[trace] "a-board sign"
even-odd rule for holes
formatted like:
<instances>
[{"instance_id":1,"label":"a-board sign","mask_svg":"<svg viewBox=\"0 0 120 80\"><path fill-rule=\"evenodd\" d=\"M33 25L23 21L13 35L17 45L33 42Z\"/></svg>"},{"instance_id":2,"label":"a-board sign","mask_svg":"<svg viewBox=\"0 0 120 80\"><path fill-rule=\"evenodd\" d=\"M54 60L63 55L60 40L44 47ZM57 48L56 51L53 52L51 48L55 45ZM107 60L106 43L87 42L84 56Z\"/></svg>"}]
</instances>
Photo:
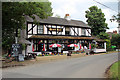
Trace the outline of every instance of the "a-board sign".
<instances>
[{"instance_id":1,"label":"a-board sign","mask_svg":"<svg viewBox=\"0 0 120 80\"><path fill-rule=\"evenodd\" d=\"M12 44L12 56L18 56L18 54L22 54L22 45L20 44Z\"/></svg>"},{"instance_id":2,"label":"a-board sign","mask_svg":"<svg viewBox=\"0 0 120 80\"><path fill-rule=\"evenodd\" d=\"M24 61L24 55L22 54L18 54L18 61Z\"/></svg>"}]
</instances>

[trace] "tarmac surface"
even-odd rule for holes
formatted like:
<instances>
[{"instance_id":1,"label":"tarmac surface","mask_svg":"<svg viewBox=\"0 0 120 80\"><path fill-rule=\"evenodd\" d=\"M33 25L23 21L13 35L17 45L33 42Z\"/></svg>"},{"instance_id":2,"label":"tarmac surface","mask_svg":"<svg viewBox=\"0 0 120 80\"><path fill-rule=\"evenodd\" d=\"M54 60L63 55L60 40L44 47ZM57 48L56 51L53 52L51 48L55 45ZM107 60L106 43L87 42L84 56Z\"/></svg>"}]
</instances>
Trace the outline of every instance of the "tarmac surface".
<instances>
[{"instance_id":1,"label":"tarmac surface","mask_svg":"<svg viewBox=\"0 0 120 80\"><path fill-rule=\"evenodd\" d=\"M95 55L94 55L83 57L72 58L68 57L68 59L58 60L59 61L54 61L43 63L39 63L31 65L19 67L11 68L7 68L2 70L2 77L5 78L105 78L105 72L108 67L113 63L117 61L118 61L118 53L111 53L111 54Z\"/></svg>"}]
</instances>

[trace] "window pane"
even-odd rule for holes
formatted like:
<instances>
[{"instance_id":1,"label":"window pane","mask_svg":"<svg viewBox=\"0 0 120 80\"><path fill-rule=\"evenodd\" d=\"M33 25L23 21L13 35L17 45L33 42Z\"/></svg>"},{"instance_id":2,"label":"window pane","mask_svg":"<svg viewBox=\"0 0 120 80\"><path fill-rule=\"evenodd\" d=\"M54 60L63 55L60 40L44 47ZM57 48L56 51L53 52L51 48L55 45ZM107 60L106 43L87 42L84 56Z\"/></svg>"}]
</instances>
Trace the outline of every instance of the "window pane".
<instances>
[{"instance_id":1,"label":"window pane","mask_svg":"<svg viewBox=\"0 0 120 80\"><path fill-rule=\"evenodd\" d=\"M84 29L82 29L82 33L81 31L82 35L86 35L86 30Z\"/></svg>"},{"instance_id":2,"label":"window pane","mask_svg":"<svg viewBox=\"0 0 120 80\"><path fill-rule=\"evenodd\" d=\"M43 25L38 25L38 34L43 34Z\"/></svg>"}]
</instances>

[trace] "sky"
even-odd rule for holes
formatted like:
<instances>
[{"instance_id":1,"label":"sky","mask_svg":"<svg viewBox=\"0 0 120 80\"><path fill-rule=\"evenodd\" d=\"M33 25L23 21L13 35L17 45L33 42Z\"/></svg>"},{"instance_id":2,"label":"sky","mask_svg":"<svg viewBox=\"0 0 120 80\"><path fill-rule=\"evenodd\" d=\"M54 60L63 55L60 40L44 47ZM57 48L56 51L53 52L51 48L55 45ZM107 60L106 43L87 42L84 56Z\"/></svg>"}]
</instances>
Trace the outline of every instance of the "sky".
<instances>
[{"instance_id":1,"label":"sky","mask_svg":"<svg viewBox=\"0 0 120 80\"><path fill-rule=\"evenodd\" d=\"M108 28L107 32L113 32L113 30L119 30L117 29L118 25L116 21L115 22L111 22L110 19L111 19L113 15L117 15L118 7L118 0L95 0L107 6L109 7L108 9L107 7L103 7L105 6L99 4L93 0L49 0L52 4L53 12L53 16L59 15L61 18L64 18L65 14L70 14L71 19L85 21L83 22L87 23L86 21L87 19L85 17L85 11L89 9L88 8L95 5L96 6L99 8L101 8L103 13L105 14L106 22L108 24L109 30ZM110 7L111 9L110 8L109 10Z\"/></svg>"}]
</instances>

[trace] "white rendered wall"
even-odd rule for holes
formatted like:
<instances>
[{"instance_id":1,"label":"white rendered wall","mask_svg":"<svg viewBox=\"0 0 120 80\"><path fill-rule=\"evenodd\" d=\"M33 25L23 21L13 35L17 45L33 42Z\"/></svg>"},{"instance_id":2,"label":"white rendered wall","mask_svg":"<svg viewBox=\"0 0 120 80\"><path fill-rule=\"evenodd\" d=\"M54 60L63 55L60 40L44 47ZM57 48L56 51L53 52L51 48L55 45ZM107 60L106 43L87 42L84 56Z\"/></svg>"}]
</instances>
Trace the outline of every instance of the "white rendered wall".
<instances>
[{"instance_id":1,"label":"white rendered wall","mask_svg":"<svg viewBox=\"0 0 120 80\"><path fill-rule=\"evenodd\" d=\"M28 24L28 29L29 33L28 31L28 35L30 33L31 35L32 31L29 31L31 29L32 28L32 24Z\"/></svg>"},{"instance_id":2,"label":"white rendered wall","mask_svg":"<svg viewBox=\"0 0 120 80\"><path fill-rule=\"evenodd\" d=\"M81 36L81 28L79 28L79 36Z\"/></svg>"},{"instance_id":3,"label":"white rendered wall","mask_svg":"<svg viewBox=\"0 0 120 80\"><path fill-rule=\"evenodd\" d=\"M33 34L37 34L37 24L33 29ZM34 23L34 25L35 25L35 24Z\"/></svg>"},{"instance_id":4,"label":"white rendered wall","mask_svg":"<svg viewBox=\"0 0 120 80\"><path fill-rule=\"evenodd\" d=\"M47 28L44 24L44 34L47 34Z\"/></svg>"},{"instance_id":5,"label":"white rendered wall","mask_svg":"<svg viewBox=\"0 0 120 80\"><path fill-rule=\"evenodd\" d=\"M87 29L86 31L86 35L89 36L91 36L91 29Z\"/></svg>"},{"instance_id":6,"label":"white rendered wall","mask_svg":"<svg viewBox=\"0 0 120 80\"><path fill-rule=\"evenodd\" d=\"M59 32L58 35L65 35L65 29L64 26L57 26L57 28L62 28L63 29L63 32ZM81 28L75 28L75 32L79 34L80 37L82 34L81 34ZM86 31L86 36L92 36L89 33L91 33L91 29L84 30ZM33 28L33 34L37 34L37 26L36 26ZM72 29L72 27L70 28L70 35L74 35L74 31L73 31L74 28ZM44 25L43 27L44 27L44 34L47 34L47 27ZM28 30L30 30L32 28L32 24L28 24ZM56 35L56 31L52 31L52 33L53 35ZM52 28L56 28L56 26L55 25L52 25ZM32 30L27 33L30 34L32 33ZM48 31L48 34L51 34L51 32L50 31ZM32 35L28 35L28 38L31 37ZM51 25L48 25L49 28L51 28ZM33 24L33 27L35 24ZM78 30L79 30L79 33L78 33ZM75 34L77 36L77 34ZM79 29L77 30L77 29ZM87 30L89 30L87 31ZM88 32L89 31L89 33Z\"/></svg>"},{"instance_id":7,"label":"white rendered wall","mask_svg":"<svg viewBox=\"0 0 120 80\"><path fill-rule=\"evenodd\" d=\"M104 42L104 47L106 51L106 42Z\"/></svg>"},{"instance_id":8,"label":"white rendered wall","mask_svg":"<svg viewBox=\"0 0 120 80\"><path fill-rule=\"evenodd\" d=\"M74 35L74 32L72 28L70 28L71 30L71 35Z\"/></svg>"},{"instance_id":9,"label":"white rendered wall","mask_svg":"<svg viewBox=\"0 0 120 80\"><path fill-rule=\"evenodd\" d=\"M52 34L55 35L56 35L56 31L52 31ZM56 28L56 26L52 26L52 28Z\"/></svg>"},{"instance_id":10,"label":"white rendered wall","mask_svg":"<svg viewBox=\"0 0 120 80\"><path fill-rule=\"evenodd\" d=\"M65 35L65 28L63 28L62 36L63 35Z\"/></svg>"},{"instance_id":11,"label":"white rendered wall","mask_svg":"<svg viewBox=\"0 0 120 80\"><path fill-rule=\"evenodd\" d=\"M32 24L28 24L28 30L26 30L30 32L27 33L30 34L33 32L31 31L29 31L32 27ZM32 36L33 35L28 35L28 38Z\"/></svg>"},{"instance_id":12,"label":"white rendered wall","mask_svg":"<svg viewBox=\"0 0 120 80\"><path fill-rule=\"evenodd\" d=\"M89 29L90 34L88 35L91 36L91 29Z\"/></svg>"},{"instance_id":13,"label":"white rendered wall","mask_svg":"<svg viewBox=\"0 0 120 80\"><path fill-rule=\"evenodd\" d=\"M61 26L56 26L58 27L56 28L63 29L63 27ZM63 35L61 33L63 32L59 32L59 33L56 34L59 35Z\"/></svg>"},{"instance_id":14,"label":"white rendered wall","mask_svg":"<svg viewBox=\"0 0 120 80\"><path fill-rule=\"evenodd\" d=\"M51 28L51 25L48 25L48 28ZM50 30L49 32L48 30L48 34L51 34ZM46 32L47 32L47 31L46 30Z\"/></svg>"},{"instance_id":15,"label":"white rendered wall","mask_svg":"<svg viewBox=\"0 0 120 80\"><path fill-rule=\"evenodd\" d=\"M89 33L87 32L90 30L86 29L85 28L86 32L86 36L89 36ZM88 30L88 31L87 31L87 30Z\"/></svg>"},{"instance_id":16,"label":"white rendered wall","mask_svg":"<svg viewBox=\"0 0 120 80\"><path fill-rule=\"evenodd\" d=\"M97 48L93 51L96 53L102 52L106 52L106 49L97 49Z\"/></svg>"},{"instance_id":17,"label":"white rendered wall","mask_svg":"<svg viewBox=\"0 0 120 80\"><path fill-rule=\"evenodd\" d=\"M78 32L76 27L75 30L76 33L74 34L77 36L76 32L77 34Z\"/></svg>"}]
</instances>

